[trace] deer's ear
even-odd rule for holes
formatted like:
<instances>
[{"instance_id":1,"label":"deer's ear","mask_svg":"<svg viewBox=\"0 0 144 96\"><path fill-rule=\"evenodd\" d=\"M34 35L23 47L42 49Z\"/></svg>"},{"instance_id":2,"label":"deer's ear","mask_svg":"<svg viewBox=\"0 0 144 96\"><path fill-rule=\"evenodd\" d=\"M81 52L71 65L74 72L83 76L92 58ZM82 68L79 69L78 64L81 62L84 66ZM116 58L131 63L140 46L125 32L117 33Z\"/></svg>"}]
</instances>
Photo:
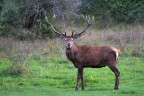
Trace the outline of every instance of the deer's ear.
<instances>
[{"instance_id":1,"label":"deer's ear","mask_svg":"<svg viewBox=\"0 0 144 96\"><path fill-rule=\"evenodd\" d=\"M80 36L73 36L74 39L76 39Z\"/></svg>"},{"instance_id":2,"label":"deer's ear","mask_svg":"<svg viewBox=\"0 0 144 96\"><path fill-rule=\"evenodd\" d=\"M62 39L66 37L66 32L63 34L61 31L59 35L58 33L58 37Z\"/></svg>"},{"instance_id":3,"label":"deer's ear","mask_svg":"<svg viewBox=\"0 0 144 96\"><path fill-rule=\"evenodd\" d=\"M64 39L66 37L62 35L58 35L59 38Z\"/></svg>"},{"instance_id":4,"label":"deer's ear","mask_svg":"<svg viewBox=\"0 0 144 96\"><path fill-rule=\"evenodd\" d=\"M72 37L75 39L79 38L81 35L82 34L76 34Z\"/></svg>"},{"instance_id":5,"label":"deer's ear","mask_svg":"<svg viewBox=\"0 0 144 96\"><path fill-rule=\"evenodd\" d=\"M61 34L58 34L58 37L62 39L66 37L65 36Z\"/></svg>"}]
</instances>

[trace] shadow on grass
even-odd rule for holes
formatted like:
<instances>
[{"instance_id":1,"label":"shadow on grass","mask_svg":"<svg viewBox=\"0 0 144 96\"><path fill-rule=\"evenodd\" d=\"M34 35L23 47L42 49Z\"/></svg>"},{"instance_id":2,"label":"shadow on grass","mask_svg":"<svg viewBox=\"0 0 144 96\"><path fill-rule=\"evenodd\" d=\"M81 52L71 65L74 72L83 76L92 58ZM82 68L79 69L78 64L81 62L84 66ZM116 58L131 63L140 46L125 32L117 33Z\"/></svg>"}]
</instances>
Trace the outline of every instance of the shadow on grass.
<instances>
[{"instance_id":1,"label":"shadow on grass","mask_svg":"<svg viewBox=\"0 0 144 96\"><path fill-rule=\"evenodd\" d=\"M85 91L113 91L113 89L111 88L89 88L87 89L83 90Z\"/></svg>"}]
</instances>

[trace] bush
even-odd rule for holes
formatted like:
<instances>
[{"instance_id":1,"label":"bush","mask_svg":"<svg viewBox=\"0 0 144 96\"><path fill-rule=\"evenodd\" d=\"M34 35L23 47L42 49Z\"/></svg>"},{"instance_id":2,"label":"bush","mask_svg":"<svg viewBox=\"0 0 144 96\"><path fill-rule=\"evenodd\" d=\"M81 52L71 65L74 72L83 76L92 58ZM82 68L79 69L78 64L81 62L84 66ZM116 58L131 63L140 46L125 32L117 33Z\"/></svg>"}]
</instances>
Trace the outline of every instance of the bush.
<instances>
[{"instance_id":1,"label":"bush","mask_svg":"<svg viewBox=\"0 0 144 96\"><path fill-rule=\"evenodd\" d=\"M126 23L131 24L136 22L143 24L144 24L144 10L143 12L144 6L144 1L142 0L90 0L54 0L36 0L34 3L33 0L0 0L0 36L15 37L22 40L29 39L45 38L50 37L48 38L53 38L56 36L55 35L51 30L45 21L45 14L49 17L55 17L57 22L55 22L58 26L58 21L62 22L60 25L59 23L60 27L63 23L63 28L67 27L76 21L76 23L79 23L79 25L83 25L82 24L81 20L79 20L80 15L82 14L95 16L95 22L94 23L98 25L98 27L103 28L107 28L118 23Z\"/></svg>"},{"instance_id":2,"label":"bush","mask_svg":"<svg viewBox=\"0 0 144 96\"><path fill-rule=\"evenodd\" d=\"M21 76L23 73L24 75L26 71L23 67L19 66L16 66L12 65L7 68L8 69L3 70L3 74L6 76L10 76L14 77Z\"/></svg>"},{"instance_id":3,"label":"bush","mask_svg":"<svg viewBox=\"0 0 144 96\"><path fill-rule=\"evenodd\" d=\"M126 0L128 1L124 0L93 0L91 1L85 0L83 1L88 1L89 3L82 9L82 13L86 14L90 14L96 16L94 17L98 17L98 20L102 20L101 24L102 23L106 23L109 24L109 21L110 23L113 18L113 21L119 22L132 23L137 22L144 23L144 10L143 12L144 6L144 1L142 0Z\"/></svg>"},{"instance_id":4,"label":"bush","mask_svg":"<svg viewBox=\"0 0 144 96\"><path fill-rule=\"evenodd\" d=\"M20 23L19 24L20 20L19 22L20 17L19 19L20 15L20 8L19 3L15 0L4 0L3 3L3 4L0 16L0 22L2 26L4 26L8 24L9 25L14 26L18 26Z\"/></svg>"}]
</instances>

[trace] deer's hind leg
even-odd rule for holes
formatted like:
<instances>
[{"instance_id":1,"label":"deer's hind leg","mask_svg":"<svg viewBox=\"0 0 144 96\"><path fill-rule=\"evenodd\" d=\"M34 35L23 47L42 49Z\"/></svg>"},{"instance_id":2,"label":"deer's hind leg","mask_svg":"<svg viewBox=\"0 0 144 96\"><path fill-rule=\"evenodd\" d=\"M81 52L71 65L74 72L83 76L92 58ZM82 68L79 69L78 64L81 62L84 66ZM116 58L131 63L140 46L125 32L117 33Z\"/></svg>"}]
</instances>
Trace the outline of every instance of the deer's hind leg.
<instances>
[{"instance_id":1,"label":"deer's hind leg","mask_svg":"<svg viewBox=\"0 0 144 96\"><path fill-rule=\"evenodd\" d=\"M116 77L115 81L115 85L114 90L118 90L119 88L119 81L120 73L118 69L116 67L116 62L111 62L108 66L114 73L115 75L115 79Z\"/></svg>"}]
</instances>

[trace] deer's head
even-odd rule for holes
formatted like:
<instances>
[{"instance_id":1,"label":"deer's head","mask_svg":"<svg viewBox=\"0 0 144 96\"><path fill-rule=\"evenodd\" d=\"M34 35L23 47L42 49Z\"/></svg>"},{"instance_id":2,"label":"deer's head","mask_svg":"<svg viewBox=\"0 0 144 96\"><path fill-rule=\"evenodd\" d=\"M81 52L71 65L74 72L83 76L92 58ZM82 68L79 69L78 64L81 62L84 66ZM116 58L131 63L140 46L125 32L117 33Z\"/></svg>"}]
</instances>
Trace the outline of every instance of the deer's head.
<instances>
[{"instance_id":1,"label":"deer's head","mask_svg":"<svg viewBox=\"0 0 144 96\"><path fill-rule=\"evenodd\" d=\"M85 16L85 18L82 14L82 16L87 23L86 29L85 27L84 30L80 32L74 34L74 29L72 32L71 36L67 36L66 33L67 32L60 32L55 29L52 24L48 21L47 17L46 16L46 20L51 27L54 32L58 34L59 37L65 40L65 46L67 50L69 50L73 47L74 43L74 40L81 36L81 34L85 32L92 24L91 22L90 24L90 17L89 16ZM94 17L91 19L94 20Z\"/></svg>"}]
</instances>

